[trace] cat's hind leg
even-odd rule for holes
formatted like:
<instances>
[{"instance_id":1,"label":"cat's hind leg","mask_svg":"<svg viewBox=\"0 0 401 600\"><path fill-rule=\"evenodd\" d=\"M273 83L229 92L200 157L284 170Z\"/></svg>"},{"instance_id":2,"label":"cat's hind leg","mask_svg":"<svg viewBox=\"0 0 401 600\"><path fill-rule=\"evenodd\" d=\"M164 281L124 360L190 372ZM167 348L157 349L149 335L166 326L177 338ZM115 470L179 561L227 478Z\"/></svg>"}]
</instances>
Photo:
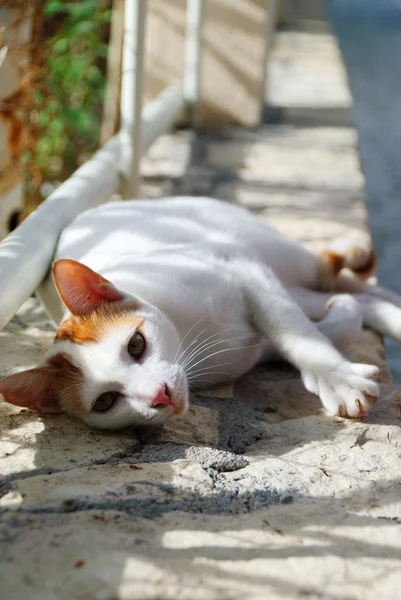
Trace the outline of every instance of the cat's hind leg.
<instances>
[{"instance_id":1,"label":"cat's hind leg","mask_svg":"<svg viewBox=\"0 0 401 600\"><path fill-rule=\"evenodd\" d=\"M318 278L317 287L322 291L329 291L356 294L367 294L379 299L389 302L401 308L401 296L393 291L385 289L367 282L374 272L376 264L375 256L368 236L361 233L347 238L334 240L329 246L316 255L318 264L317 273Z\"/></svg>"},{"instance_id":2,"label":"cat's hind leg","mask_svg":"<svg viewBox=\"0 0 401 600\"><path fill-rule=\"evenodd\" d=\"M361 333L363 322L363 313L362 308L356 299L347 294L342 294L331 297L325 305L325 316L316 325L321 332L328 337L337 348L344 350L353 344L359 337Z\"/></svg>"},{"instance_id":3,"label":"cat's hind leg","mask_svg":"<svg viewBox=\"0 0 401 600\"><path fill-rule=\"evenodd\" d=\"M328 293L318 292L302 288L290 288L289 291L293 298L311 320L315 321L318 329L331 340L337 348L344 349L348 347L357 340L361 332L363 321L363 310L357 299L348 294L342 294L332 295Z\"/></svg>"},{"instance_id":4,"label":"cat's hind leg","mask_svg":"<svg viewBox=\"0 0 401 600\"><path fill-rule=\"evenodd\" d=\"M381 334L401 343L401 308L392 303L382 299L378 296L367 293L345 294L335 294L324 292L319 292L303 288L292 288L288 291L308 317L315 321L320 321L319 327L338 347L344 347L347 343L347 326L351 327L349 333L351 343L357 326L355 310L361 313L363 325L375 330ZM326 329L323 319L329 306L336 307L336 312L327 315L328 320ZM336 333L334 319L337 315L341 322L338 323L339 331L339 343L335 340ZM330 322L334 327L334 338L330 331ZM344 344L341 340L342 330L344 330ZM370 286L374 291L376 286Z\"/></svg>"},{"instance_id":5,"label":"cat's hind leg","mask_svg":"<svg viewBox=\"0 0 401 600\"><path fill-rule=\"evenodd\" d=\"M401 343L401 296L397 293L366 281L373 273L375 266L375 257L371 247L369 238L361 233L360 236L336 240L317 256L318 266L318 280L313 288L323 291L352 294L362 306L364 317L364 324Z\"/></svg>"},{"instance_id":6,"label":"cat's hind leg","mask_svg":"<svg viewBox=\"0 0 401 600\"><path fill-rule=\"evenodd\" d=\"M361 280L366 280L373 274L376 264L375 255L368 235L361 232L360 234L355 234L345 238L341 238L334 240L325 248L317 254L318 272L317 272L319 288L323 291L328 291L337 289L337 282L340 272L346 269L352 272L354 276Z\"/></svg>"},{"instance_id":7,"label":"cat's hind leg","mask_svg":"<svg viewBox=\"0 0 401 600\"><path fill-rule=\"evenodd\" d=\"M401 296L395 292L392 291L373 284L368 283L356 277L349 271L342 271L335 282L334 287L334 291L342 293L359 294L365 294L392 304L401 308Z\"/></svg>"}]
</instances>

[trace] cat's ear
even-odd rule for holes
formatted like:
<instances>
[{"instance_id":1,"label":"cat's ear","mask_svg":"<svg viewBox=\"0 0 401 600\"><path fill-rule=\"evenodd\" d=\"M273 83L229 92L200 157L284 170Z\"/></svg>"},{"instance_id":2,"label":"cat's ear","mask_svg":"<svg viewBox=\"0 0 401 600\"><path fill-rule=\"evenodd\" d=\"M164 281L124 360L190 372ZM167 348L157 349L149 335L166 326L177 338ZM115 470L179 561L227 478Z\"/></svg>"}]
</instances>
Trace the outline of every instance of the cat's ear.
<instances>
[{"instance_id":1,"label":"cat's ear","mask_svg":"<svg viewBox=\"0 0 401 600\"><path fill-rule=\"evenodd\" d=\"M17 373L7 377L0 381L0 394L2 394L6 402L10 403L17 406L24 407L43 412L61 412L61 407L57 383L51 368L40 367Z\"/></svg>"},{"instance_id":2,"label":"cat's ear","mask_svg":"<svg viewBox=\"0 0 401 600\"><path fill-rule=\"evenodd\" d=\"M99 308L106 303L116 302L123 300L123 294L111 283L100 275L81 263L70 259L59 259L53 265L53 276L55 285L62 300L68 309L73 315L80 316L90 313Z\"/></svg>"}]
</instances>

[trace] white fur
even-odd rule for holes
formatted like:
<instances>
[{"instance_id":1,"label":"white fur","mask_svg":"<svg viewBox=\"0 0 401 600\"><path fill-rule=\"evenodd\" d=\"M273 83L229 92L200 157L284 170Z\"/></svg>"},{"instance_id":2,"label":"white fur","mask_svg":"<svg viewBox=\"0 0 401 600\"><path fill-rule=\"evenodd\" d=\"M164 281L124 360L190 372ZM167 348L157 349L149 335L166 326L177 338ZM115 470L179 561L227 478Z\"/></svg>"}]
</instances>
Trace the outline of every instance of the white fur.
<instances>
[{"instance_id":1,"label":"white fur","mask_svg":"<svg viewBox=\"0 0 401 600\"><path fill-rule=\"evenodd\" d=\"M114 427L157 419L154 409L150 414L145 398L157 383L175 381L175 392L186 402L186 382L201 387L237 378L249 370L258 361L276 351L299 369L307 389L319 395L325 408L333 414L356 416L378 397L378 386L371 379L377 375L377 367L350 364L334 347L326 335L339 344L352 341L358 335L363 317L393 332L386 316L386 304L401 326L401 309L375 298L359 303L344 295L330 304L328 314L323 318L330 296L314 291L318 284L318 265L314 253L280 234L243 209L223 202L204 198L166 198L158 200L110 203L80 215L61 235L55 258L70 258L81 262L98 272L131 297L138 299L145 316L144 332L150 347L143 364L134 364L121 358L129 332L118 329L97 344L78 346L64 341L65 349L85 374L85 401L89 406L97 395L118 385L127 399L108 413L88 416L87 422L98 427ZM59 323L66 314L49 277L39 291L39 295L55 322ZM317 327L305 314L323 321ZM59 352L62 344L56 344L52 352ZM163 418L171 413L162 411Z\"/></svg>"}]
</instances>

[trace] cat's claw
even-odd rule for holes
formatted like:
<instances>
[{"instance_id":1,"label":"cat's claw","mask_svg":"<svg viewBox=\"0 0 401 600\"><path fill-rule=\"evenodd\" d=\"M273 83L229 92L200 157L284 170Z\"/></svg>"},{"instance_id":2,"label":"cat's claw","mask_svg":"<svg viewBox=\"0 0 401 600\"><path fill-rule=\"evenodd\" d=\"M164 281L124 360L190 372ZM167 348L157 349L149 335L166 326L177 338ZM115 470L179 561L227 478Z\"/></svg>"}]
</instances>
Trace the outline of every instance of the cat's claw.
<instances>
[{"instance_id":1,"label":"cat's claw","mask_svg":"<svg viewBox=\"0 0 401 600\"><path fill-rule=\"evenodd\" d=\"M376 402L379 396L379 386L375 381L379 374L379 369L373 365L357 364L345 361L334 367L321 367L302 371L302 378L306 388L311 392L319 396L323 405L329 413L336 416L356 418L364 416L371 405Z\"/></svg>"}]
</instances>

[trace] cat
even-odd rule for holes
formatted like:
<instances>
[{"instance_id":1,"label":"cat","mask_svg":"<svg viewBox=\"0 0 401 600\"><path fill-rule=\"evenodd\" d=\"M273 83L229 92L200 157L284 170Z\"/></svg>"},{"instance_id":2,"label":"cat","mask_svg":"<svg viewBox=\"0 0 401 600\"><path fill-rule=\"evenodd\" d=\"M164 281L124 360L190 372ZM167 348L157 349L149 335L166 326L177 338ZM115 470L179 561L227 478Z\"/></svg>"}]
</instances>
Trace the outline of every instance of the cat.
<instances>
[{"instance_id":1,"label":"cat","mask_svg":"<svg viewBox=\"0 0 401 600\"><path fill-rule=\"evenodd\" d=\"M155 424L186 412L190 387L203 388L238 379L259 363L278 354L299 370L306 389L319 396L325 409L332 415L360 418L379 397L378 367L350 362L340 352L358 337L363 323L401 342L401 297L364 281L374 269L374 256L367 241L340 240L318 254L279 233L243 208L209 198L182 197L153 200L113 202L83 213L64 229L59 240L51 273L36 292L58 329L52 346L41 366L9 376L0 381L0 392L8 403L41 411L65 411L95 428L115 429L133 425Z\"/></svg>"}]
</instances>

